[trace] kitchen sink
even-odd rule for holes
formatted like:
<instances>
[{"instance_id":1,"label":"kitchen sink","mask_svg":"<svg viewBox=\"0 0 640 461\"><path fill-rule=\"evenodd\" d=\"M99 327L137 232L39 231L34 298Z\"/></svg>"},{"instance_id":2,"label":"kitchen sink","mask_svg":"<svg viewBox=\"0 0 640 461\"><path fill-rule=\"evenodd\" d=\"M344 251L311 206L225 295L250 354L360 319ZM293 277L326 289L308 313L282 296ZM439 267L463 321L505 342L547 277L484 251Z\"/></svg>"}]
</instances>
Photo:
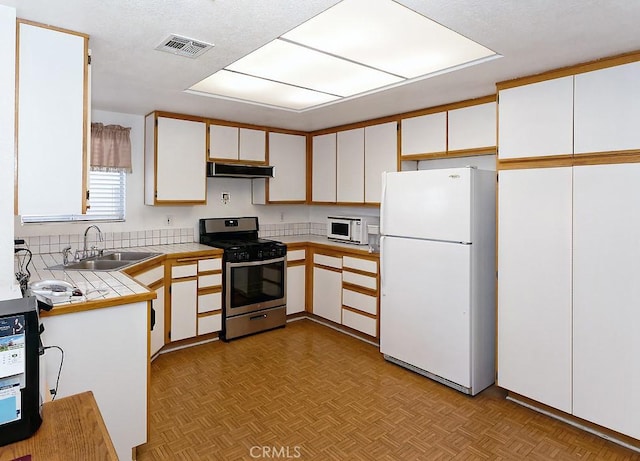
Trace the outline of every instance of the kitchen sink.
<instances>
[{"instance_id":1,"label":"kitchen sink","mask_svg":"<svg viewBox=\"0 0 640 461\"><path fill-rule=\"evenodd\" d=\"M75 270L80 271L84 270L91 271L107 271L118 270L143 260L159 255L161 253L139 252L124 252L117 251L106 253L102 255L78 261L47 267L48 270Z\"/></svg>"},{"instance_id":2,"label":"kitchen sink","mask_svg":"<svg viewBox=\"0 0 640 461\"><path fill-rule=\"evenodd\" d=\"M134 261L138 261L152 257L157 255L160 253L136 252L110 252L96 258L97 260L108 261L106 260L121 261L127 261L129 262Z\"/></svg>"}]
</instances>

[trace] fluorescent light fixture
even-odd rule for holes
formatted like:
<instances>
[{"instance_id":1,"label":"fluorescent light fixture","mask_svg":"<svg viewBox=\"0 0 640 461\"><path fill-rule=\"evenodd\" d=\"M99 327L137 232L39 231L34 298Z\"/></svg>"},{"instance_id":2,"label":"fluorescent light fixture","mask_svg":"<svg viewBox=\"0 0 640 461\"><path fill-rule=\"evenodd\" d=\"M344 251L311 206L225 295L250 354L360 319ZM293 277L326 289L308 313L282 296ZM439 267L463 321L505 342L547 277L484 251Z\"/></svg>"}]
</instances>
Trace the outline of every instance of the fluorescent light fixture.
<instances>
[{"instance_id":1,"label":"fluorescent light fixture","mask_svg":"<svg viewBox=\"0 0 640 461\"><path fill-rule=\"evenodd\" d=\"M213 97L221 96L227 99L234 99L266 105L296 110L301 110L306 108L323 104L340 99L337 96L310 90L247 75L241 74L222 69L193 86L187 91L191 93L202 94Z\"/></svg>"},{"instance_id":2,"label":"fluorescent light fixture","mask_svg":"<svg viewBox=\"0 0 640 461\"><path fill-rule=\"evenodd\" d=\"M495 52L445 27L392 0L344 0L191 87L189 92L244 101L302 112L310 109L405 84L499 57Z\"/></svg>"},{"instance_id":3,"label":"fluorescent light fixture","mask_svg":"<svg viewBox=\"0 0 640 461\"><path fill-rule=\"evenodd\" d=\"M230 65L226 69L241 73L310 89L343 97L350 96L384 86L403 81L405 79L302 46L276 39Z\"/></svg>"}]
</instances>

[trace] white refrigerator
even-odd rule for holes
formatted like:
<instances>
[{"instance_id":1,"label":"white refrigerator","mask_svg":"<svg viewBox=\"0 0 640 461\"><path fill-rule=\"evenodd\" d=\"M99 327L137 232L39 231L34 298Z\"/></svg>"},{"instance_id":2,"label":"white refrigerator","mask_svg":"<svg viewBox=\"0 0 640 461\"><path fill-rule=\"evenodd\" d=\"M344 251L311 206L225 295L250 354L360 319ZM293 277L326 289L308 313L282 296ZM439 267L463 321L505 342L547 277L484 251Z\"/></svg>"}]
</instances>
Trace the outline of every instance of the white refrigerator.
<instances>
[{"instance_id":1,"label":"white refrigerator","mask_svg":"<svg viewBox=\"0 0 640 461\"><path fill-rule=\"evenodd\" d=\"M495 221L495 204L496 172L466 167L460 168L384 173L381 209L380 247L381 262L380 349L386 359L473 396L495 381Z\"/></svg>"}]
</instances>

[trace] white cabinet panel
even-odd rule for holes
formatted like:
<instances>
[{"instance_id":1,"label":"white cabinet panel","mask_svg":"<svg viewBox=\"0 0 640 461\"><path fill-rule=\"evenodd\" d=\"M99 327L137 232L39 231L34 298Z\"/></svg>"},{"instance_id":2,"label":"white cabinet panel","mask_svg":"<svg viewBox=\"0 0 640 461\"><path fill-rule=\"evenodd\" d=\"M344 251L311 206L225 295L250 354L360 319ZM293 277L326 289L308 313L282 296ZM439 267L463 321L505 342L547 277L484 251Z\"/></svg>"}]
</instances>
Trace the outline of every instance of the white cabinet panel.
<instances>
[{"instance_id":1,"label":"white cabinet panel","mask_svg":"<svg viewBox=\"0 0 640 461\"><path fill-rule=\"evenodd\" d=\"M221 330L222 318L222 314L215 314L211 315L198 317L198 335L216 332Z\"/></svg>"},{"instance_id":2,"label":"white cabinet panel","mask_svg":"<svg viewBox=\"0 0 640 461\"><path fill-rule=\"evenodd\" d=\"M382 181L382 173L397 171L397 132L398 122L390 122L388 123L365 127L365 137L364 146L365 150L364 167L365 202L370 203L377 203L381 201Z\"/></svg>"},{"instance_id":3,"label":"white cabinet panel","mask_svg":"<svg viewBox=\"0 0 640 461\"><path fill-rule=\"evenodd\" d=\"M209 125L209 131L210 135L209 142L209 157L219 159L227 159L238 160L239 130L237 127L217 125Z\"/></svg>"},{"instance_id":4,"label":"white cabinet panel","mask_svg":"<svg viewBox=\"0 0 640 461\"><path fill-rule=\"evenodd\" d=\"M211 293L200 295L198 297L198 306L197 313L203 313L222 309L222 295L221 291L216 293Z\"/></svg>"},{"instance_id":5,"label":"white cabinet panel","mask_svg":"<svg viewBox=\"0 0 640 461\"><path fill-rule=\"evenodd\" d=\"M18 55L17 74L19 78L17 86L18 206L19 215L30 215L81 214L83 205L83 178L87 176L83 168L86 112L85 103L85 72L87 60L85 49L86 37L19 22Z\"/></svg>"},{"instance_id":6,"label":"white cabinet panel","mask_svg":"<svg viewBox=\"0 0 640 461\"><path fill-rule=\"evenodd\" d=\"M348 268L369 272L373 274L377 274L377 261L348 256L343 256L343 267Z\"/></svg>"},{"instance_id":7,"label":"white cabinet panel","mask_svg":"<svg viewBox=\"0 0 640 461\"><path fill-rule=\"evenodd\" d=\"M373 290L377 290L377 281L375 277L372 277L354 273L345 270L343 273L343 280L344 282L364 287Z\"/></svg>"},{"instance_id":8,"label":"white cabinet panel","mask_svg":"<svg viewBox=\"0 0 640 461\"><path fill-rule=\"evenodd\" d=\"M196 309L197 301L197 282L194 278L193 280L173 281L171 285L171 341L175 341L196 336L197 320L197 313Z\"/></svg>"},{"instance_id":9,"label":"white cabinet panel","mask_svg":"<svg viewBox=\"0 0 640 461\"><path fill-rule=\"evenodd\" d=\"M350 307L373 315L377 315L377 297L368 295L343 288L343 298L342 305Z\"/></svg>"},{"instance_id":10,"label":"white cabinet panel","mask_svg":"<svg viewBox=\"0 0 640 461\"><path fill-rule=\"evenodd\" d=\"M336 203L336 132L324 135L314 136L312 143L312 202L325 202Z\"/></svg>"},{"instance_id":11,"label":"white cabinet panel","mask_svg":"<svg viewBox=\"0 0 640 461\"><path fill-rule=\"evenodd\" d=\"M313 268L313 313L336 323L341 323L341 313L342 309L341 292L342 277L340 272L333 271L317 267Z\"/></svg>"},{"instance_id":12,"label":"white cabinet panel","mask_svg":"<svg viewBox=\"0 0 640 461\"><path fill-rule=\"evenodd\" d=\"M157 118L157 158L156 173L157 201L175 201L206 202L206 124L202 122L161 117Z\"/></svg>"},{"instance_id":13,"label":"white cabinet panel","mask_svg":"<svg viewBox=\"0 0 640 461\"><path fill-rule=\"evenodd\" d=\"M266 153L266 131L244 128L240 128L239 133L239 142L238 159L248 161L264 162Z\"/></svg>"},{"instance_id":14,"label":"white cabinet panel","mask_svg":"<svg viewBox=\"0 0 640 461\"><path fill-rule=\"evenodd\" d=\"M305 265L300 265L298 266L291 266L287 268L287 295L286 313L288 315L305 311L305 295L306 291L305 270Z\"/></svg>"},{"instance_id":15,"label":"white cabinet panel","mask_svg":"<svg viewBox=\"0 0 640 461\"><path fill-rule=\"evenodd\" d=\"M573 153L573 76L566 77L503 90L499 92L499 124L498 155L500 159L569 154Z\"/></svg>"},{"instance_id":16,"label":"white cabinet panel","mask_svg":"<svg viewBox=\"0 0 640 461\"><path fill-rule=\"evenodd\" d=\"M198 260L197 268L198 272L221 270L222 268L222 258L212 258L210 259L204 259Z\"/></svg>"},{"instance_id":17,"label":"white cabinet panel","mask_svg":"<svg viewBox=\"0 0 640 461\"><path fill-rule=\"evenodd\" d=\"M269 133L269 164L275 167L275 177L269 180L269 201L304 201L306 198L306 136L276 133Z\"/></svg>"},{"instance_id":18,"label":"white cabinet panel","mask_svg":"<svg viewBox=\"0 0 640 461\"><path fill-rule=\"evenodd\" d=\"M572 169L568 167L527 170L509 170L499 172L498 313L498 382L500 386L566 412L571 412L571 356L572 302L571 298L572 278Z\"/></svg>"},{"instance_id":19,"label":"white cabinet panel","mask_svg":"<svg viewBox=\"0 0 640 461\"><path fill-rule=\"evenodd\" d=\"M164 278L164 266L162 264L158 266L136 275L134 277L135 280L143 284L148 285L161 280Z\"/></svg>"},{"instance_id":20,"label":"white cabinet panel","mask_svg":"<svg viewBox=\"0 0 640 461\"><path fill-rule=\"evenodd\" d=\"M222 285L222 274L210 274L206 275L200 275L198 278L198 284L199 288L206 288L211 287L218 286Z\"/></svg>"},{"instance_id":21,"label":"white cabinet panel","mask_svg":"<svg viewBox=\"0 0 640 461\"><path fill-rule=\"evenodd\" d=\"M323 265L340 269L342 266L342 258L331 256L320 254L314 254L314 258L313 260L315 264Z\"/></svg>"},{"instance_id":22,"label":"white cabinet panel","mask_svg":"<svg viewBox=\"0 0 640 461\"><path fill-rule=\"evenodd\" d=\"M640 148L640 62L635 62L627 64L575 75L575 153L587 153L636 149Z\"/></svg>"},{"instance_id":23,"label":"white cabinet panel","mask_svg":"<svg viewBox=\"0 0 640 461\"><path fill-rule=\"evenodd\" d=\"M452 151L496 146L496 133L497 129L496 112L496 102L491 102L448 111L448 150Z\"/></svg>"},{"instance_id":24,"label":"white cabinet panel","mask_svg":"<svg viewBox=\"0 0 640 461\"><path fill-rule=\"evenodd\" d=\"M376 331L377 324L375 319L362 315L346 309L343 309L342 314L343 324L348 327L355 329L364 333L371 336L375 337L377 332Z\"/></svg>"},{"instance_id":25,"label":"white cabinet panel","mask_svg":"<svg viewBox=\"0 0 640 461\"><path fill-rule=\"evenodd\" d=\"M640 287L638 281L640 254L640 208L637 203L640 192L640 164L619 164L574 167L574 253L573 390L573 413L577 416L636 438L640 438L640 427L637 416L640 412L640 395L637 390L640 385L640 337L638 330L640 323Z\"/></svg>"},{"instance_id":26,"label":"white cabinet panel","mask_svg":"<svg viewBox=\"0 0 640 461\"><path fill-rule=\"evenodd\" d=\"M446 111L422 116L414 117L401 120L401 151L402 155L406 155L430 153L444 153L447 149L447 116Z\"/></svg>"},{"instance_id":27,"label":"white cabinet panel","mask_svg":"<svg viewBox=\"0 0 640 461\"><path fill-rule=\"evenodd\" d=\"M164 337L165 329L164 291L165 293L164 285L155 290L156 295L156 299L152 300L152 305L155 312L155 324L150 334L150 355L152 356L160 350L164 345L165 335Z\"/></svg>"},{"instance_id":28,"label":"white cabinet panel","mask_svg":"<svg viewBox=\"0 0 640 461\"><path fill-rule=\"evenodd\" d=\"M174 278L189 277L197 275L197 264L193 264L179 265L175 265L171 267L171 277Z\"/></svg>"},{"instance_id":29,"label":"white cabinet panel","mask_svg":"<svg viewBox=\"0 0 640 461\"><path fill-rule=\"evenodd\" d=\"M287 251L287 261L291 261L304 260L306 257L306 250L302 249L298 250L295 250Z\"/></svg>"},{"instance_id":30,"label":"white cabinet panel","mask_svg":"<svg viewBox=\"0 0 640 461\"><path fill-rule=\"evenodd\" d=\"M360 203L364 202L364 128L344 131L337 133L337 202L353 202Z\"/></svg>"}]
</instances>

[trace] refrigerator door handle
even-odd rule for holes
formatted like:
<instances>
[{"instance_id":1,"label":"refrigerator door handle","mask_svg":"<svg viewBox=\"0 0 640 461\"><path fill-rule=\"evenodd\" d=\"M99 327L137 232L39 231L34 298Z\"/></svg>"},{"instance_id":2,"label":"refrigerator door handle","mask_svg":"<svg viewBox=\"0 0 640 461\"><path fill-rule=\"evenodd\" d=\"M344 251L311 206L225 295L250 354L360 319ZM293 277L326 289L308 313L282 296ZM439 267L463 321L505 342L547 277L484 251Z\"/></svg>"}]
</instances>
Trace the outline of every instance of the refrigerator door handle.
<instances>
[{"instance_id":1,"label":"refrigerator door handle","mask_svg":"<svg viewBox=\"0 0 640 461\"><path fill-rule=\"evenodd\" d=\"M382 189L380 207L380 226L379 230L380 234L385 234L385 224L384 213L386 198L387 173L383 171L382 176ZM379 244L382 245L382 239Z\"/></svg>"},{"instance_id":2,"label":"refrigerator door handle","mask_svg":"<svg viewBox=\"0 0 640 461\"><path fill-rule=\"evenodd\" d=\"M384 248L386 237L387 236L381 235L379 243L380 251L380 297L385 296L386 291L384 287L386 278L384 275L384 272L386 267L384 263L384 255L385 251Z\"/></svg>"}]
</instances>

